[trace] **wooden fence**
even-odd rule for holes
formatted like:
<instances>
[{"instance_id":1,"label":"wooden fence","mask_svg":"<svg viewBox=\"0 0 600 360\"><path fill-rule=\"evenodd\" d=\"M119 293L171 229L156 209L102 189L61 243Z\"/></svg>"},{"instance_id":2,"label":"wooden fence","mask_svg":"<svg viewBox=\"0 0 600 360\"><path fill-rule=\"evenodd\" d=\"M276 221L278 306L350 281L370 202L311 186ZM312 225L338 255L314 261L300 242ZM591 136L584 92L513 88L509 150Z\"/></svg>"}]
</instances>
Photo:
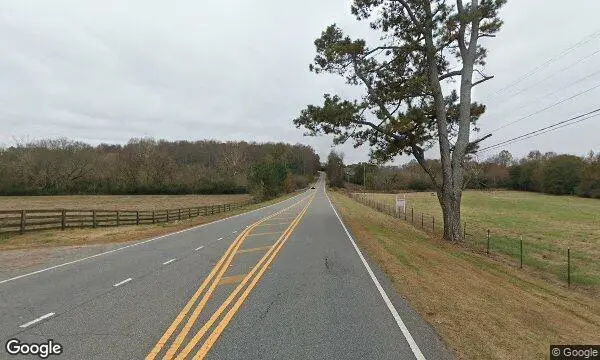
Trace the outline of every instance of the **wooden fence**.
<instances>
[{"instance_id":1,"label":"wooden fence","mask_svg":"<svg viewBox=\"0 0 600 360\"><path fill-rule=\"evenodd\" d=\"M57 209L53 210L0 210L0 233L17 233L22 234L27 231L53 229L92 228L130 225L153 224L186 219L226 212L250 205L252 201L248 200L243 202L202 206L198 207L157 210L80 210Z\"/></svg>"}]
</instances>

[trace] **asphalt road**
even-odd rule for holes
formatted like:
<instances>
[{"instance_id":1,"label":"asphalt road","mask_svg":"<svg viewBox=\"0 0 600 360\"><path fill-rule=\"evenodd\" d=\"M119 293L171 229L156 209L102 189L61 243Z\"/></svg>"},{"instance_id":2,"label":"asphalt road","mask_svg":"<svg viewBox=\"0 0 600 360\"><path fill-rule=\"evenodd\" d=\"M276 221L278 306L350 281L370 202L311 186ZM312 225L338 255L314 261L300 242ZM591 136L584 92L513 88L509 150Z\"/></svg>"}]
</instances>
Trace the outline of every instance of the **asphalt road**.
<instances>
[{"instance_id":1,"label":"asphalt road","mask_svg":"<svg viewBox=\"0 0 600 360\"><path fill-rule=\"evenodd\" d=\"M362 255L332 207L321 180L316 187L275 205L167 236L149 240L16 278L0 279L0 338L2 342L1 359L36 358L32 356L12 356L4 346L9 339L17 339L23 343L42 343L52 339L64 348L62 353L49 359L157 359L161 358L256 359L452 359L451 355L434 332L394 291L390 283L377 267Z\"/></svg>"}]
</instances>

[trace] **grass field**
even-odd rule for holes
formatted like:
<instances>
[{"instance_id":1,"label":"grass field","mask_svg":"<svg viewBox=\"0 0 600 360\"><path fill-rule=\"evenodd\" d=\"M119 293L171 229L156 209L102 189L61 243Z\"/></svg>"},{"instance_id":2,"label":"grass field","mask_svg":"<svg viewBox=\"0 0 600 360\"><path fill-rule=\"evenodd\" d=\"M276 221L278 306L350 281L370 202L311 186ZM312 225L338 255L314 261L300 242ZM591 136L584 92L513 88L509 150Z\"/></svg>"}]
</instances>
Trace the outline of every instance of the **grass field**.
<instances>
[{"instance_id":1,"label":"grass field","mask_svg":"<svg viewBox=\"0 0 600 360\"><path fill-rule=\"evenodd\" d=\"M80 195L58 196L0 196L0 210L45 209L91 209L114 210L148 210L182 208L238 202L249 199L251 197L245 193L238 195Z\"/></svg>"},{"instance_id":2,"label":"grass field","mask_svg":"<svg viewBox=\"0 0 600 360\"><path fill-rule=\"evenodd\" d=\"M563 281L567 281L567 248L571 248L571 278L573 283L596 287L600 285L600 220L600 201L596 199L589 199L567 196L556 196L534 193L510 191L464 191L461 211L463 219L466 224L467 240L484 249L487 245L487 229L490 229L490 250L494 253L504 254L514 261L520 262L520 238L523 237L523 262L525 266L540 270L542 274L553 274ZM431 227L431 216L436 217L437 231L441 231L441 212L437 198L429 192L406 194L408 216L410 221L411 209L414 209L416 226L421 226L421 213L425 214L425 227ZM395 194L364 194L369 198L391 205L394 201Z\"/></svg>"},{"instance_id":3,"label":"grass field","mask_svg":"<svg viewBox=\"0 0 600 360\"><path fill-rule=\"evenodd\" d=\"M361 247L386 273L392 280L397 290L437 331L459 359L547 359L550 344L600 343L600 301L586 292L572 291L554 282L544 281L530 272L506 265L480 253L446 242L403 221L391 221L390 216L375 211L339 193L330 192L331 199ZM518 194L501 194L514 199Z\"/></svg>"}]
</instances>

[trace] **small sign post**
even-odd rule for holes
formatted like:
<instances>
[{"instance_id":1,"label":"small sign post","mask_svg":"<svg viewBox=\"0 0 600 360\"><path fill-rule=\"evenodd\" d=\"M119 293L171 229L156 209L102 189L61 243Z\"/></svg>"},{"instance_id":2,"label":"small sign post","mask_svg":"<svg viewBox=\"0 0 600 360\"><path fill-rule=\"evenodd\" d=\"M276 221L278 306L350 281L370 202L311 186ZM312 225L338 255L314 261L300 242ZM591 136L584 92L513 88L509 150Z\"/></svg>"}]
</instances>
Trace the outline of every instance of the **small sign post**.
<instances>
[{"instance_id":1,"label":"small sign post","mask_svg":"<svg viewBox=\"0 0 600 360\"><path fill-rule=\"evenodd\" d=\"M396 211L398 214L399 209L402 208L403 213L406 213L406 201L405 196L404 194L402 199L399 198L399 195L396 195L396 200L395 198L396 206Z\"/></svg>"}]
</instances>

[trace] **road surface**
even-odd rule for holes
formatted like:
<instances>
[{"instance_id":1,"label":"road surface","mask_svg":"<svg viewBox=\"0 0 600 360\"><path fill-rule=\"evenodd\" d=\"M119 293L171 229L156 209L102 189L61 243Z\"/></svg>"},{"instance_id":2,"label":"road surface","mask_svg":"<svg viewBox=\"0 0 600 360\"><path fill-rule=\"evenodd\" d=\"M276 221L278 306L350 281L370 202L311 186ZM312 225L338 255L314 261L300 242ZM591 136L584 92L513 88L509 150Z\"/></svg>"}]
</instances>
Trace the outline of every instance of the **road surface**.
<instances>
[{"instance_id":1,"label":"road surface","mask_svg":"<svg viewBox=\"0 0 600 360\"><path fill-rule=\"evenodd\" d=\"M30 356L10 355L4 345L10 339L18 339L20 343L43 343L51 339L62 346L62 353L48 359L377 359L452 359L451 355L428 325L397 295L382 272L361 254L327 197L322 180L316 187L275 205L163 237L152 239L14 278L0 280L0 336L3 348L0 354L1 359L35 358Z\"/></svg>"}]
</instances>

